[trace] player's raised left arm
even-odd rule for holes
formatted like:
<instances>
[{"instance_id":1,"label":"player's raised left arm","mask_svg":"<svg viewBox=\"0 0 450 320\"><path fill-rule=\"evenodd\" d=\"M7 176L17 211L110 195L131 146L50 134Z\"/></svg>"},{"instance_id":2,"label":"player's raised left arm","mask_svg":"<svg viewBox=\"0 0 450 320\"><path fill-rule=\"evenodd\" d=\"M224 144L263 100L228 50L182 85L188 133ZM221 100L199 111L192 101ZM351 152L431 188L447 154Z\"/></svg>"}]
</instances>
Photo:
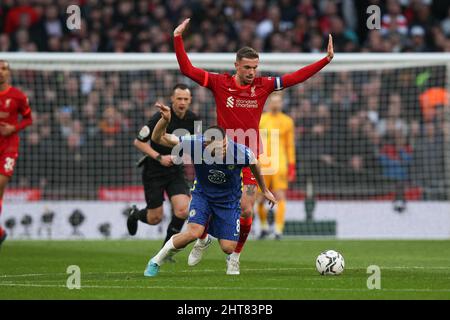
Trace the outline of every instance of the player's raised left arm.
<instances>
[{"instance_id":1,"label":"player's raised left arm","mask_svg":"<svg viewBox=\"0 0 450 320\"><path fill-rule=\"evenodd\" d=\"M161 119L157 123L153 131L151 136L151 140L158 144L168 147L174 147L179 143L179 139L174 135L166 133L167 128L170 122L171 116L171 111L169 107L161 103L158 102L154 105L160 109Z\"/></svg>"},{"instance_id":2,"label":"player's raised left arm","mask_svg":"<svg viewBox=\"0 0 450 320\"><path fill-rule=\"evenodd\" d=\"M329 63L330 63L334 56L333 41L332 37L333 36L329 35L327 51L327 56L320 60L314 63L304 67L292 73L283 75L281 78L282 82L282 87L285 88L304 82L318 72L323 68Z\"/></svg>"},{"instance_id":3,"label":"player's raised left arm","mask_svg":"<svg viewBox=\"0 0 450 320\"><path fill-rule=\"evenodd\" d=\"M256 159L254 159L250 166L251 171L257 182L259 187L260 187L261 191L264 196L269 202L272 208L277 202L274 196L267 187L261 173L260 165Z\"/></svg>"}]
</instances>

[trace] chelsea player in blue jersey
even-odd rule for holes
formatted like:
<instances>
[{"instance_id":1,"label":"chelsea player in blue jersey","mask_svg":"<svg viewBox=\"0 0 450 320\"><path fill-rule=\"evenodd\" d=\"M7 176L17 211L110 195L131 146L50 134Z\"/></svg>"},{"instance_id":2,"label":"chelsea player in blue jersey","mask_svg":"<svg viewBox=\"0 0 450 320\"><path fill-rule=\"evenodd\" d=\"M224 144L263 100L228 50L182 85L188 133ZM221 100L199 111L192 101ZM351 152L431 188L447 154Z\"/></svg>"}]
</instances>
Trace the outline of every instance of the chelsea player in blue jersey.
<instances>
[{"instance_id":1,"label":"chelsea player in blue jersey","mask_svg":"<svg viewBox=\"0 0 450 320\"><path fill-rule=\"evenodd\" d=\"M243 145L235 143L227 137L223 129L219 127L212 127L205 131L204 135L189 135L178 137L172 134L167 134L166 130L171 118L170 108L157 102L156 106L160 109L161 117L154 129L151 138L155 143L174 148L175 152L181 151L190 156L194 164L196 175L196 182L193 189L189 212L188 224L186 230L171 237L157 254L151 258L144 273L145 276L153 277L157 275L162 264L169 258L192 242L198 239L203 233L207 224L209 234L217 238L223 251L229 255L234 251L239 237L239 233L241 186L241 171L243 167L250 167L253 174L265 197L273 207L276 202L274 196L267 188L262 177L259 165L251 150ZM229 265L231 260L227 258L227 274L237 274L229 271L234 269Z\"/></svg>"}]
</instances>

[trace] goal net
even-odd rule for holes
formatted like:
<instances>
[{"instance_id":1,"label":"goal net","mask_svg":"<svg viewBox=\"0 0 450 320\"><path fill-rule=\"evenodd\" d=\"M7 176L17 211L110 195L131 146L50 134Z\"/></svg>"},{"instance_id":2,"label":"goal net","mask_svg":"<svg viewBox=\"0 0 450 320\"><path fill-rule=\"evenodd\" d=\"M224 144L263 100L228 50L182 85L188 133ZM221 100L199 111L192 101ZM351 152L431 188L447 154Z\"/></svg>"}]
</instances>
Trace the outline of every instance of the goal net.
<instances>
[{"instance_id":1,"label":"goal net","mask_svg":"<svg viewBox=\"0 0 450 320\"><path fill-rule=\"evenodd\" d=\"M444 54L338 54L330 65L302 84L283 90L283 111L294 119L297 180L289 184L286 234L335 235L340 225L339 219L364 221L368 226L352 236L364 237L371 224L377 224L388 214L390 218L417 212L428 212L426 219L437 224L448 218L450 182L449 56ZM131 203L143 197L141 173L135 162L142 156L132 144L139 130L156 111L152 104L158 100L169 104L172 87L178 82L191 86L193 97L191 110L199 115L204 129L216 122L214 99L210 91L194 83L180 73L174 54L141 55L137 54L2 54L0 58L10 61L12 72L12 83L28 95L33 112L34 124L22 132L19 158L14 176L9 185L10 193L37 189L39 201L122 201ZM323 55L283 54L261 54L259 70L264 75L282 75L319 59ZM217 72L233 72L234 54L191 54L193 65ZM193 180L193 170L188 168L187 178Z\"/></svg>"}]
</instances>

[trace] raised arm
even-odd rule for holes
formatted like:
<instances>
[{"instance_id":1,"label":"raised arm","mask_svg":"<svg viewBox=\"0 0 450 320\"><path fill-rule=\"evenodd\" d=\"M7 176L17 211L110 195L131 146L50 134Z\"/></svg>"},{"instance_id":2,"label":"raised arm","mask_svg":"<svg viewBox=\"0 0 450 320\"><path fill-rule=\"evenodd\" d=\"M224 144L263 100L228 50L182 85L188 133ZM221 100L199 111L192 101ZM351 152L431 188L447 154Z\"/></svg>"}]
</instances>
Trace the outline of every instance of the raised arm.
<instances>
[{"instance_id":1,"label":"raised arm","mask_svg":"<svg viewBox=\"0 0 450 320\"><path fill-rule=\"evenodd\" d=\"M157 102L155 106L159 108L161 115L161 119L157 123L153 131L151 136L151 140L158 144L171 148L177 145L179 142L178 138L174 135L166 133L166 130L169 124L171 117L171 111L169 107Z\"/></svg>"},{"instance_id":2,"label":"raised arm","mask_svg":"<svg viewBox=\"0 0 450 320\"><path fill-rule=\"evenodd\" d=\"M261 174L261 171L260 166L257 160L255 158L254 160L250 165L250 169L258 184L264 196L269 202L272 208L277 202L275 198L271 192L269 190L265 184L265 182Z\"/></svg>"},{"instance_id":3,"label":"raised arm","mask_svg":"<svg viewBox=\"0 0 450 320\"><path fill-rule=\"evenodd\" d=\"M191 18L187 18L174 30L174 47L176 55L180 70L183 74L199 84L206 87L208 80L208 73L204 70L193 66L190 61L185 50L182 37L182 33L186 28Z\"/></svg>"},{"instance_id":4,"label":"raised arm","mask_svg":"<svg viewBox=\"0 0 450 320\"><path fill-rule=\"evenodd\" d=\"M285 88L301 83L308 79L318 72L329 63L330 63L334 56L333 42L331 34L329 38L327 50L327 56L320 60L314 63L304 67L292 73L283 75L282 78L282 87Z\"/></svg>"}]
</instances>

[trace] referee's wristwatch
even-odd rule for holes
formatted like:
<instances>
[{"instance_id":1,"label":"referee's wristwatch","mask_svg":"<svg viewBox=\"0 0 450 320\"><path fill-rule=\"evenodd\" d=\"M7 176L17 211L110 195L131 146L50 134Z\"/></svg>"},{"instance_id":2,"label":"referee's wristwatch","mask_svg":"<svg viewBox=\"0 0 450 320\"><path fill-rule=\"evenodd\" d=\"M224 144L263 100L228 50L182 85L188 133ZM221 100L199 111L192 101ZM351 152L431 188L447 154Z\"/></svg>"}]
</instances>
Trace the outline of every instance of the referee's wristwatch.
<instances>
[{"instance_id":1,"label":"referee's wristwatch","mask_svg":"<svg viewBox=\"0 0 450 320\"><path fill-rule=\"evenodd\" d=\"M161 162L162 158L161 154L157 154L159 155L154 159L157 160L159 162Z\"/></svg>"}]
</instances>

